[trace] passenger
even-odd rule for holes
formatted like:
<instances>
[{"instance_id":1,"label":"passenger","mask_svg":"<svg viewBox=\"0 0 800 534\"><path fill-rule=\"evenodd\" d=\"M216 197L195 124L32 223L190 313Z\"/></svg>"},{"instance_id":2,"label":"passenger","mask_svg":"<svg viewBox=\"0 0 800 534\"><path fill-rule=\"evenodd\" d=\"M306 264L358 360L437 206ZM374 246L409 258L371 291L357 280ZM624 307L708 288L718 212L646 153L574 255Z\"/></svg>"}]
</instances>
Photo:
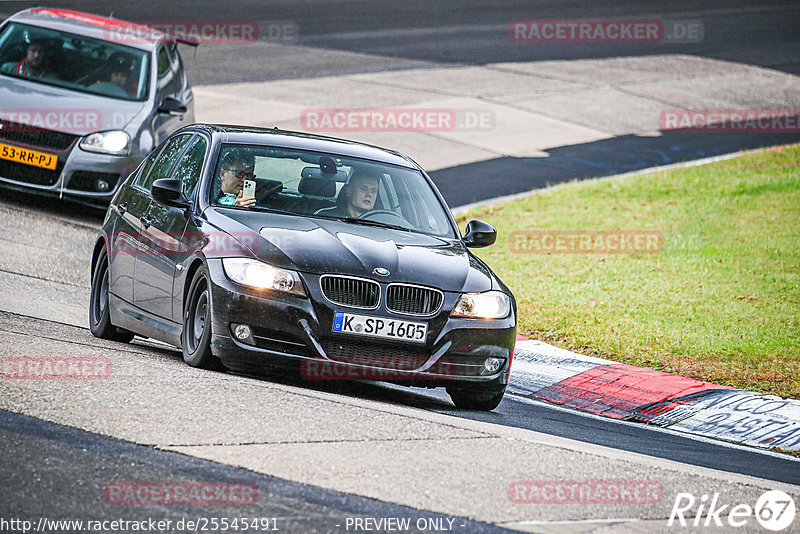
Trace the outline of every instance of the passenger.
<instances>
[{"instance_id":1,"label":"passenger","mask_svg":"<svg viewBox=\"0 0 800 534\"><path fill-rule=\"evenodd\" d=\"M373 175L362 173L357 173L352 176L339 194L339 205L334 207L318 210L315 214L333 217L357 218L374 209L375 203L377 198L379 183L379 179ZM341 199L343 192L346 199L346 205Z\"/></svg>"},{"instance_id":2,"label":"passenger","mask_svg":"<svg viewBox=\"0 0 800 534\"><path fill-rule=\"evenodd\" d=\"M3 64L0 68L3 72L15 74L32 78L46 79L49 78L56 78L57 74L52 70L50 49L48 46L48 40L44 39L37 39L32 41L27 45L25 57L17 63L10 62Z\"/></svg>"},{"instance_id":3,"label":"passenger","mask_svg":"<svg viewBox=\"0 0 800 534\"><path fill-rule=\"evenodd\" d=\"M99 78L95 80L95 86L88 89L106 96L117 97L136 98L138 89L135 82L133 85L129 83L133 66L133 60L126 54L116 53L104 65Z\"/></svg>"},{"instance_id":4,"label":"passenger","mask_svg":"<svg viewBox=\"0 0 800 534\"><path fill-rule=\"evenodd\" d=\"M119 57L112 61L110 72L109 81L123 88L129 96L135 96L135 94L131 94L131 89L129 85L130 72L132 67L132 60L123 57Z\"/></svg>"},{"instance_id":5,"label":"passenger","mask_svg":"<svg viewBox=\"0 0 800 534\"><path fill-rule=\"evenodd\" d=\"M254 156L246 151L232 150L224 154L221 161L219 176L221 183L221 194L217 202L222 205L248 207L255 204L256 199L252 198L242 199L242 192L244 180L248 179L252 180L255 178L254 169Z\"/></svg>"}]
</instances>

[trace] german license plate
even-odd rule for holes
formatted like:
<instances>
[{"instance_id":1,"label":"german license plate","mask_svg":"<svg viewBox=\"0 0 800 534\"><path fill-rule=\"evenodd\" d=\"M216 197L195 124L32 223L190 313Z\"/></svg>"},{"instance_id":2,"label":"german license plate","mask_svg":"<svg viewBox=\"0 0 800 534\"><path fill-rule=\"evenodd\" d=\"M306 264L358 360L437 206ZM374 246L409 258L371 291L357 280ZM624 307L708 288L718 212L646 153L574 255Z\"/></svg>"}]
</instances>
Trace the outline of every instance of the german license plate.
<instances>
[{"instance_id":1,"label":"german license plate","mask_svg":"<svg viewBox=\"0 0 800 534\"><path fill-rule=\"evenodd\" d=\"M53 154L17 147L0 143L0 158L16 162L47 169L54 170L57 164L58 156Z\"/></svg>"},{"instance_id":2,"label":"german license plate","mask_svg":"<svg viewBox=\"0 0 800 534\"><path fill-rule=\"evenodd\" d=\"M425 343L427 334L428 323L399 320L382 317L372 317L340 312L336 312L334 316L333 327L334 332L353 334L418 343Z\"/></svg>"}]
</instances>

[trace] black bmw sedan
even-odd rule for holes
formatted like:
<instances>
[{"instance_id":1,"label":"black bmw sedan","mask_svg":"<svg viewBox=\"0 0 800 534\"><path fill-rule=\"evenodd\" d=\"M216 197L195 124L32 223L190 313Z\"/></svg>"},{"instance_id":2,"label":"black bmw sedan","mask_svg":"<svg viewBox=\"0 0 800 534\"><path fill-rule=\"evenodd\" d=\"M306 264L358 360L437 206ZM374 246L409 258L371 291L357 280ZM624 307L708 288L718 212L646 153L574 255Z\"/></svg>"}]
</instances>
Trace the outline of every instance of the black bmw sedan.
<instances>
[{"instance_id":1,"label":"black bmw sedan","mask_svg":"<svg viewBox=\"0 0 800 534\"><path fill-rule=\"evenodd\" d=\"M482 221L470 221L463 236L439 192L425 172L410 159L396 152L349 141L279 130L199 124L180 129L159 145L125 181L113 199L92 254L90 326L94 336L126 342L136 335L157 339L181 348L186 362L195 367L245 372L274 367L298 368L307 380L376 380L421 387L445 387L456 407L491 411L500 403L507 385L516 334L516 306L512 293L469 248L492 245L497 230Z\"/></svg>"}]
</instances>

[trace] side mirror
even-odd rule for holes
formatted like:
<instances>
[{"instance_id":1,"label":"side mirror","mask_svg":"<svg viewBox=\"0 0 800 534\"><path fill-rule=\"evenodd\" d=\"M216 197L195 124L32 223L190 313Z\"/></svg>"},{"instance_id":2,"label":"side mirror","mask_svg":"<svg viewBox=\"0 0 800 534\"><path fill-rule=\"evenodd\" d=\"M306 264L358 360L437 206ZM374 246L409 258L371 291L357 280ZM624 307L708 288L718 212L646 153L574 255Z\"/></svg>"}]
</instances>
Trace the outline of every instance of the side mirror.
<instances>
[{"instance_id":1,"label":"side mirror","mask_svg":"<svg viewBox=\"0 0 800 534\"><path fill-rule=\"evenodd\" d=\"M463 237L463 241L466 246L472 248L476 248L485 247L491 245L496 241L497 231L492 225L478 220L473 220L468 223L466 227L466 231Z\"/></svg>"},{"instance_id":2,"label":"side mirror","mask_svg":"<svg viewBox=\"0 0 800 534\"><path fill-rule=\"evenodd\" d=\"M183 194L183 183L177 179L158 179L153 183L151 192L153 199L162 204L172 207L186 209L190 207L190 202Z\"/></svg>"},{"instance_id":3,"label":"side mirror","mask_svg":"<svg viewBox=\"0 0 800 534\"><path fill-rule=\"evenodd\" d=\"M158 109L158 113L166 114L174 116L186 114L188 108L180 101L172 97L165 97L162 101Z\"/></svg>"}]
</instances>

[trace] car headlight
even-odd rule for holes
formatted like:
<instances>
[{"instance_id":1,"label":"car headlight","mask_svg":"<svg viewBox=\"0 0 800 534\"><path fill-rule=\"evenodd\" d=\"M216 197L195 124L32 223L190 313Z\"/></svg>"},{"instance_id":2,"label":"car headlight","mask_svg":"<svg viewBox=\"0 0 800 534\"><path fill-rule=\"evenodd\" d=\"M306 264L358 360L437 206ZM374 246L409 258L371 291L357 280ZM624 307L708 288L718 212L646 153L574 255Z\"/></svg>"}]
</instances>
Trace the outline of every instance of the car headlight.
<instances>
[{"instance_id":1,"label":"car headlight","mask_svg":"<svg viewBox=\"0 0 800 534\"><path fill-rule=\"evenodd\" d=\"M498 319L506 317L510 313L511 302L509 296L499 291L490 291L482 293L472 293L462 294L459 298L450 316L460 317L488 319Z\"/></svg>"},{"instance_id":2,"label":"car headlight","mask_svg":"<svg viewBox=\"0 0 800 534\"><path fill-rule=\"evenodd\" d=\"M87 151L109 154L120 155L128 155L130 148L130 137L125 131L119 130L111 130L113 131L96 132L88 135L83 138L80 143L80 148Z\"/></svg>"},{"instance_id":3,"label":"car headlight","mask_svg":"<svg viewBox=\"0 0 800 534\"><path fill-rule=\"evenodd\" d=\"M244 258L223 258L222 262L225 273L234 282L257 289L267 289L306 296L303 286L298 274L294 271L278 268L254 259Z\"/></svg>"}]
</instances>

